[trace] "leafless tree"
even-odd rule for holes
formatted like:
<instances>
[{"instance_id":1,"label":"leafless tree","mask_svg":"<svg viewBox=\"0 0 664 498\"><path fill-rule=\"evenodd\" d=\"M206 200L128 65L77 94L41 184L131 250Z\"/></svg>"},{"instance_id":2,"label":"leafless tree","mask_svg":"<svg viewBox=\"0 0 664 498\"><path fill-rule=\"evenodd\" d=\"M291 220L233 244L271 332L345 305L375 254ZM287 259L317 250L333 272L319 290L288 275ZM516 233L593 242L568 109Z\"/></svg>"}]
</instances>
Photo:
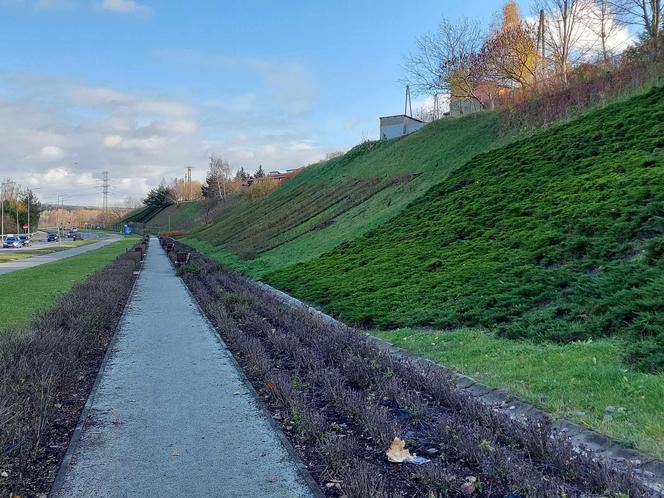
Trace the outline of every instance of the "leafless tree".
<instances>
[{"instance_id":1,"label":"leafless tree","mask_svg":"<svg viewBox=\"0 0 664 498\"><path fill-rule=\"evenodd\" d=\"M535 28L522 21L513 25L505 26L488 38L483 48L493 79L504 85L526 87L535 82L539 66L539 56L537 52Z\"/></svg>"},{"instance_id":2,"label":"leafless tree","mask_svg":"<svg viewBox=\"0 0 664 498\"><path fill-rule=\"evenodd\" d=\"M664 0L612 0L611 3L613 8L620 19L627 24L640 25L644 30L646 38L649 43L649 57L651 61L658 60L661 51L660 44L660 30L662 27L664 4Z\"/></svg>"},{"instance_id":3,"label":"leafless tree","mask_svg":"<svg viewBox=\"0 0 664 498\"><path fill-rule=\"evenodd\" d=\"M591 48L581 42L585 25L588 24L592 4L591 0L536 0L534 6L537 11L544 10L546 26L545 33L545 43L548 49L548 56L562 82L567 84L567 76L571 67L576 63L586 57Z\"/></svg>"},{"instance_id":4,"label":"leafless tree","mask_svg":"<svg viewBox=\"0 0 664 498\"><path fill-rule=\"evenodd\" d=\"M482 49L486 36L482 26L479 22L465 18L456 24L443 17L437 31L423 36L417 39L417 51L406 58L404 66L407 81L415 93L429 95L450 93L454 97L462 99L477 99L473 92L477 85L487 78L487 68L481 56Z\"/></svg>"},{"instance_id":5,"label":"leafless tree","mask_svg":"<svg viewBox=\"0 0 664 498\"><path fill-rule=\"evenodd\" d=\"M612 0L594 0L593 4L590 9L589 22L587 26L598 38L599 42L598 52L603 64L608 65L611 63L614 54L612 49L609 44L611 39L622 26L614 11Z\"/></svg>"},{"instance_id":6,"label":"leafless tree","mask_svg":"<svg viewBox=\"0 0 664 498\"><path fill-rule=\"evenodd\" d=\"M217 188L218 197L221 199L226 200L226 184L230 178L231 170L231 166L227 161L220 157L214 155L210 157L209 172L214 181Z\"/></svg>"}]
</instances>

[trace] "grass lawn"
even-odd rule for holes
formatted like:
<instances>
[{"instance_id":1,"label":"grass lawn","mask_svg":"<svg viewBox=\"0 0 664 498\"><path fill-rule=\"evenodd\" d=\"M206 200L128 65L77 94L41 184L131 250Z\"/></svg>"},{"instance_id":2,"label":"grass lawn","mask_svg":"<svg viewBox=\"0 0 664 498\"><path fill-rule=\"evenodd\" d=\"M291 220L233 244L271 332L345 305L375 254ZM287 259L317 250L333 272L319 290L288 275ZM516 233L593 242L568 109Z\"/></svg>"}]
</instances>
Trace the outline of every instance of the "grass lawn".
<instances>
[{"instance_id":1,"label":"grass lawn","mask_svg":"<svg viewBox=\"0 0 664 498\"><path fill-rule=\"evenodd\" d=\"M650 375L627 369L621 362L623 344L614 338L561 344L503 339L478 329L461 329L449 332L401 329L393 331L381 331L374 334L398 346L462 372L494 387L498 387L558 417L565 418L597 430L627 444L664 459L664 411L661 404L664 399L664 374ZM605 419L607 405L617 408L611 415L613 420Z\"/></svg>"},{"instance_id":2,"label":"grass lawn","mask_svg":"<svg viewBox=\"0 0 664 498\"><path fill-rule=\"evenodd\" d=\"M56 243L47 247L28 250L16 251L9 249L4 249L0 250L0 263L10 261L28 258L48 254L97 242L99 240L85 240L81 241L71 241L60 244Z\"/></svg>"},{"instance_id":3,"label":"grass lawn","mask_svg":"<svg viewBox=\"0 0 664 498\"><path fill-rule=\"evenodd\" d=\"M0 287L2 291L2 299L0 299L0 330L24 326L32 320L36 312L51 307L58 297L67 292L76 284L85 280L93 273L112 262L119 255L137 243L138 237L131 237L110 244L102 248L58 261L41 265L30 269L21 270L4 275L0 275Z\"/></svg>"}]
</instances>

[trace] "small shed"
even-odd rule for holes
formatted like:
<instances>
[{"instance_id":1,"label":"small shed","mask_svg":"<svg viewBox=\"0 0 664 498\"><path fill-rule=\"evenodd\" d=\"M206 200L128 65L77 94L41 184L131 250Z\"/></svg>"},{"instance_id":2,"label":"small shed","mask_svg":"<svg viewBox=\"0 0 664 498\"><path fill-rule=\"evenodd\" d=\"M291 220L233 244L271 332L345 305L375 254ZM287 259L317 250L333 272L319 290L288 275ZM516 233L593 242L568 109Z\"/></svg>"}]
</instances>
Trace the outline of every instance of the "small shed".
<instances>
[{"instance_id":1,"label":"small shed","mask_svg":"<svg viewBox=\"0 0 664 498\"><path fill-rule=\"evenodd\" d=\"M380 135L381 139L391 139L407 135L416 131L423 127L425 123L418 119L412 117L405 114L399 115L380 117Z\"/></svg>"}]
</instances>

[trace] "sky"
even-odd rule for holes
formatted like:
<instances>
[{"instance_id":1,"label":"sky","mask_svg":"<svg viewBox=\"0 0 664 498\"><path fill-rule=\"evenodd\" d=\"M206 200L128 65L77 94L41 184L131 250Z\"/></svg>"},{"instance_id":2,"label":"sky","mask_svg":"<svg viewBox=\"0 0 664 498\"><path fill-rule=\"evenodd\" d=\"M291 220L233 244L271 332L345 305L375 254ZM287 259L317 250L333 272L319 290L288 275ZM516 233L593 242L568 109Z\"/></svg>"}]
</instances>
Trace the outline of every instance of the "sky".
<instances>
[{"instance_id":1,"label":"sky","mask_svg":"<svg viewBox=\"0 0 664 498\"><path fill-rule=\"evenodd\" d=\"M192 166L194 179L204 180L210 154L226 158L234 169L241 167L253 173L260 163L267 170L285 170L316 162L330 152L346 150L365 139L378 139L378 117L402 112L404 100L403 59L414 50L417 37L435 29L443 14L453 19L465 16L488 22L498 14L504 0L380 0L18 0L0 0L0 180L10 178L32 189L43 202L55 202L59 195L66 195L66 204L101 206L100 177L107 170L111 179L110 205L121 205L128 196L141 197L163 179L182 177L187 166Z\"/></svg>"},{"instance_id":2,"label":"sky","mask_svg":"<svg viewBox=\"0 0 664 498\"><path fill-rule=\"evenodd\" d=\"M367 138L378 138L378 116L401 113L404 97L402 66L404 56L414 49L416 37L434 29L443 13L452 17L468 16L487 19L501 8L501 1L488 0L468 2L423 0L278 0L0 0L0 180L7 177L33 189L42 202L54 202L62 194L69 205L101 205L100 177L106 169L111 175L110 205L121 205L127 196L139 197L162 180L183 176L186 166L193 166L193 178L203 179L211 153L225 157L234 168L284 170L319 161L329 152L346 150Z\"/></svg>"}]
</instances>

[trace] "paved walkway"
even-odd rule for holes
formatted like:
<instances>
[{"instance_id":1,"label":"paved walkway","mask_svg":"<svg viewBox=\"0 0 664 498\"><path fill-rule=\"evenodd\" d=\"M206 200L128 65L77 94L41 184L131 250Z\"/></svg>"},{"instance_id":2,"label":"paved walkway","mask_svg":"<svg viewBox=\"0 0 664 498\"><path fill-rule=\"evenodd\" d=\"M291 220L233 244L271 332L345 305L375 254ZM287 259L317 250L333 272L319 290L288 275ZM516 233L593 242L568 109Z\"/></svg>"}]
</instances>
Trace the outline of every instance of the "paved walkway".
<instances>
[{"instance_id":1,"label":"paved walkway","mask_svg":"<svg viewBox=\"0 0 664 498\"><path fill-rule=\"evenodd\" d=\"M93 391L79 441L71 446L51 495L57 497L108 496L183 497L265 497L288 498L315 496L307 485L302 469L286 449L279 434L259 407L243 379L231 355L197 307L157 242L153 239L140 277L97 387Z\"/></svg>"},{"instance_id":2,"label":"paved walkway","mask_svg":"<svg viewBox=\"0 0 664 498\"><path fill-rule=\"evenodd\" d=\"M9 273L20 270L26 269L78 255L83 253L101 248L111 243L122 239L116 236L107 238L95 243L55 252L49 254L11 261L4 262L0 263L0 275ZM11 249L2 249L8 251Z\"/></svg>"}]
</instances>

